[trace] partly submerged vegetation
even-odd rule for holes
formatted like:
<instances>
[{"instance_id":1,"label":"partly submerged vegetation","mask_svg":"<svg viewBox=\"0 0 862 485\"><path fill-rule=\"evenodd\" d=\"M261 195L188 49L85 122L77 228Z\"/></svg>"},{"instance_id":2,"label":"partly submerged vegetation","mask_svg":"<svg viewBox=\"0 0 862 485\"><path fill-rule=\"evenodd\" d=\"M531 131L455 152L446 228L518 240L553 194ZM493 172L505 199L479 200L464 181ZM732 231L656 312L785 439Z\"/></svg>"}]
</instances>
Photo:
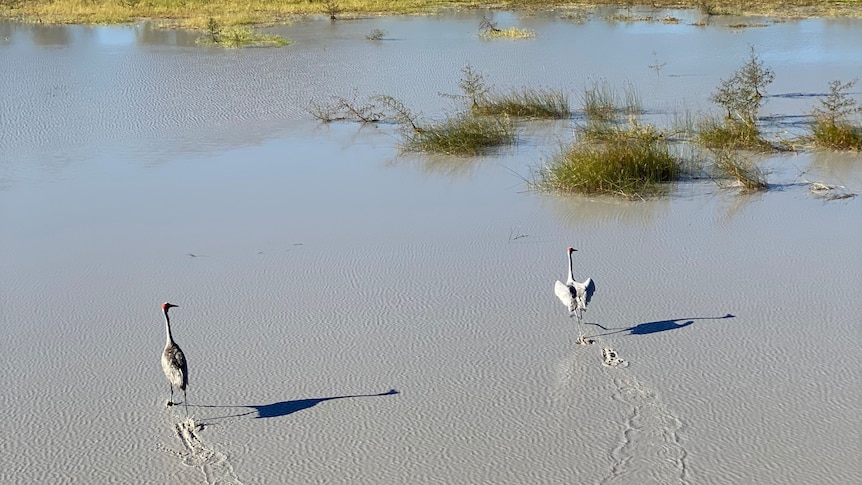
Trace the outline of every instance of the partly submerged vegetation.
<instances>
[{"instance_id":1,"label":"partly submerged vegetation","mask_svg":"<svg viewBox=\"0 0 862 485\"><path fill-rule=\"evenodd\" d=\"M474 106L473 111L478 114L485 115L504 115L516 117L540 119L565 119L571 116L568 98L562 91L550 89L534 89L525 87L520 90L507 93L496 94L489 97L482 103Z\"/></svg>"},{"instance_id":2,"label":"partly submerged vegetation","mask_svg":"<svg viewBox=\"0 0 862 485\"><path fill-rule=\"evenodd\" d=\"M196 42L200 45L207 45L228 48L251 47L279 47L291 44L291 42L283 37L272 34L262 34L247 26L230 26L223 29L213 17L208 20L206 32L207 33L198 38Z\"/></svg>"},{"instance_id":3,"label":"partly submerged vegetation","mask_svg":"<svg viewBox=\"0 0 862 485\"><path fill-rule=\"evenodd\" d=\"M754 46L751 46L749 59L727 79L723 79L718 87L710 96L710 100L722 108L726 116L720 121L710 116L698 123L698 138L702 144L710 148L723 149L745 149L768 150L773 147L762 137L757 123L759 111L766 93L766 88L774 79L774 72L757 56Z\"/></svg>"},{"instance_id":4,"label":"partly submerged vegetation","mask_svg":"<svg viewBox=\"0 0 862 485\"><path fill-rule=\"evenodd\" d=\"M479 116L468 113L460 113L440 121L418 125L412 130L407 132L404 148L411 150L459 155L479 155L497 147L513 144L515 140L514 125L509 117L501 116Z\"/></svg>"},{"instance_id":5,"label":"partly submerged vegetation","mask_svg":"<svg viewBox=\"0 0 862 485\"><path fill-rule=\"evenodd\" d=\"M696 125L697 141L707 148L720 149L742 149L766 151L772 150L773 146L763 137L755 121L743 121L732 119L718 119L714 117L708 116L697 121Z\"/></svg>"},{"instance_id":6,"label":"partly submerged vegetation","mask_svg":"<svg viewBox=\"0 0 862 485\"><path fill-rule=\"evenodd\" d=\"M851 97L848 92L857 82L851 81L846 83L836 80L830 83L830 92L825 98L820 100L820 105L813 110L814 121L812 125L813 139L815 144L822 147L841 150L862 150L862 125L853 122L851 118L862 111L857 105L856 100Z\"/></svg>"},{"instance_id":7,"label":"partly submerged vegetation","mask_svg":"<svg viewBox=\"0 0 862 485\"><path fill-rule=\"evenodd\" d=\"M613 194L631 198L654 195L663 191L664 183L678 180L683 170L683 162L672 153L666 140L659 131L650 125L643 126L631 120L628 125L616 126L603 132L600 139L584 135L571 146L562 150L551 162L536 173L532 185L535 189L567 193L594 194Z\"/></svg>"},{"instance_id":8,"label":"partly submerged vegetation","mask_svg":"<svg viewBox=\"0 0 862 485\"><path fill-rule=\"evenodd\" d=\"M595 83L584 95L584 123L576 130L577 138L573 144L560 150L548 164L535 172L531 186L538 190L568 193L593 194L611 194L630 198L651 196L662 192L667 183L678 180L684 169L684 161L672 152L667 133L650 124L641 124L638 120L641 102L631 89L626 92L624 103L611 89L607 83Z\"/></svg>"},{"instance_id":9,"label":"partly submerged vegetation","mask_svg":"<svg viewBox=\"0 0 862 485\"><path fill-rule=\"evenodd\" d=\"M510 27L502 29L498 28L497 24L484 16L479 25L480 33L480 37L484 39L525 39L534 38L536 35L534 31L526 29L521 29L514 27Z\"/></svg>"},{"instance_id":10,"label":"partly submerged vegetation","mask_svg":"<svg viewBox=\"0 0 862 485\"><path fill-rule=\"evenodd\" d=\"M768 189L768 185L765 172L759 167L751 161L744 158L736 151L719 150L715 152L712 167L712 177L720 184L740 187L745 191L759 191Z\"/></svg>"},{"instance_id":11,"label":"partly submerged vegetation","mask_svg":"<svg viewBox=\"0 0 862 485\"><path fill-rule=\"evenodd\" d=\"M480 37L487 39L528 39L533 38L537 35L534 31L526 29L521 29L514 27L507 27L509 28L499 29L487 30L480 33Z\"/></svg>"},{"instance_id":12,"label":"partly submerged vegetation","mask_svg":"<svg viewBox=\"0 0 862 485\"><path fill-rule=\"evenodd\" d=\"M621 5L621 1L571 0L563 2L554 0L515 0L495 2L477 2L470 0L395 0L384 2L377 0L284 0L276 2L265 0L0 0L0 17L52 23L127 23L143 18L163 20L165 25L185 28L204 29L208 18L215 16L224 26L280 23L299 15L324 15L334 20L345 17L373 14L405 14L434 12L447 7L475 8L479 7L536 9L558 7L593 7L599 5ZM699 9L704 16L725 15L767 15L783 17L837 16L862 17L862 2L854 0L766 0L758 2L731 0L653 0L649 3L655 8L686 6Z\"/></svg>"},{"instance_id":13,"label":"partly submerged vegetation","mask_svg":"<svg viewBox=\"0 0 862 485\"><path fill-rule=\"evenodd\" d=\"M620 93L611 88L607 81L594 82L582 95L583 109L575 114L581 120L575 130L575 140L568 146L563 146L546 165L536 170L529 185L536 190L585 194L605 194L634 198L643 198L664 193L671 182L687 177L695 179L705 175L723 187L737 187L745 191L768 190L767 174L743 152L776 150L781 143L767 141L760 132L758 114L766 87L775 77L752 49L748 61L713 93L711 98L724 112L724 118L708 114L696 120L690 113L674 119L672 130L640 122L644 110L639 96L630 85ZM536 90L527 88L502 94L489 86L482 75L468 65L462 71L459 94L445 94L462 106L449 116L431 122L419 120L400 100L378 94L367 101L337 97L328 105L311 104L309 111L315 118L327 122L342 120L366 123L390 122L402 126L404 149L424 152L473 156L517 142L516 119L568 119L573 115L564 92L549 89ZM854 84L835 81L814 114L815 143L835 148L858 148L862 130L850 123L849 117L860 110L846 92ZM836 133L843 129L850 134L822 139L821 131Z\"/></svg>"},{"instance_id":14,"label":"partly submerged vegetation","mask_svg":"<svg viewBox=\"0 0 862 485\"><path fill-rule=\"evenodd\" d=\"M592 84L583 94L584 114L589 122L609 122L617 119L620 115L635 116L639 115L643 112L641 100L633 86L629 85L624 91L623 97L617 94L607 81L600 81Z\"/></svg>"},{"instance_id":15,"label":"partly submerged vegetation","mask_svg":"<svg viewBox=\"0 0 862 485\"><path fill-rule=\"evenodd\" d=\"M486 84L483 76L468 65L462 69L462 78L459 83L462 93L445 95L449 98L458 100L463 106L451 115L437 121L422 121L408 109L404 103L390 96L376 95L365 101L358 100L355 94L351 99L336 97L328 104L311 103L307 111L317 119L324 122L349 121L368 123L390 122L400 125L404 134L403 148L409 150L460 155L478 155L499 147L515 143L516 137L514 118L532 118L563 119L571 117L567 96L560 91L547 89L537 90L525 88L510 93L496 94Z\"/></svg>"}]
</instances>

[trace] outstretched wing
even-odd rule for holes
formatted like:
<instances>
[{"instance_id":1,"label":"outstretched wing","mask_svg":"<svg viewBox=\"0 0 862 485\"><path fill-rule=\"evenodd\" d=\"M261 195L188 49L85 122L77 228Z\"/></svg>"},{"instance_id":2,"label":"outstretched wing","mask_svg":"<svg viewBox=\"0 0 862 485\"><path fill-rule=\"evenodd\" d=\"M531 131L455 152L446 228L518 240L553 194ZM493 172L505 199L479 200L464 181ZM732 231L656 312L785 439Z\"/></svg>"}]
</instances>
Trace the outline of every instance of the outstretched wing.
<instances>
[{"instance_id":1,"label":"outstretched wing","mask_svg":"<svg viewBox=\"0 0 862 485\"><path fill-rule=\"evenodd\" d=\"M585 286L585 302L588 303L590 302L592 297L596 290L596 286L594 282L590 277L584 282Z\"/></svg>"},{"instance_id":2,"label":"outstretched wing","mask_svg":"<svg viewBox=\"0 0 862 485\"><path fill-rule=\"evenodd\" d=\"M569 311L573 311L575 307L575 296L573 293L573 288L564 284L558 280L555 284L554 290L556 295L564 305L566 305Z\"/></svg>"},{"instance_id":3,"label":"outstretched wing","mask_svg":"<svg viewBox=\"0 0 862 485\"><path fill-rule=\"evenodd\" d=\"M584 283L576 282L573 285L576 295L578 309L585 310L587 305L591 300L596 288L595 284L591 278L588 278Z\"/></svg>"}]
</instances>

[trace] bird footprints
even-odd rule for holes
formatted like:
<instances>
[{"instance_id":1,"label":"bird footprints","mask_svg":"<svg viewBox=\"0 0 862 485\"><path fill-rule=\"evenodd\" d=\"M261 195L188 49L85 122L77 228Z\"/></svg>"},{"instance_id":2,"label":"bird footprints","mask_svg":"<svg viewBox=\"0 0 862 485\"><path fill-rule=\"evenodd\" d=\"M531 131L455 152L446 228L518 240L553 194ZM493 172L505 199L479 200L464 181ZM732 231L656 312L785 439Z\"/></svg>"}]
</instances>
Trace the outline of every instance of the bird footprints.
<instances>
[{"instance_id":1,"label":"bird footprints","mask_svg":"<svg viewBox=\"0 0 862 485\"><path fill-rule=\"evenodd\" d=\"M613 349L609 347L602 348L603 365L607 367L628 367L628 362L624 360L619 358L617 354Z\"/></svg>"},{"instance_id":2,"label":"bird footprints","mask_svg":"<svg viewBox=\"0 0 862 485\"><path fill-rule=\"evenodd\" d=\"M583 335L581 335L576 341L577 344L584 346L590 345L594 343L595 341L594 339L588 338Z\"/></svg>"}]
</instances>

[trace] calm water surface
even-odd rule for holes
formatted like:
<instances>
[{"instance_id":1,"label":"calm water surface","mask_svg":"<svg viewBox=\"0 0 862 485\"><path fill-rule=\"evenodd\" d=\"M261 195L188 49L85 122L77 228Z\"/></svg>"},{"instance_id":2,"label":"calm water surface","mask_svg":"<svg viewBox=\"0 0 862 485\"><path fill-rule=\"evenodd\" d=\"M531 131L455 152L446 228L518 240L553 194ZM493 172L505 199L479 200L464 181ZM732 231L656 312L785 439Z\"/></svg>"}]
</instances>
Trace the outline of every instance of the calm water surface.
<instances>
[{"instance_id":1,"label":"calm water surface","mask_svg":"<svg viewBox=\"0 0 862 485\"><path fill-rule=\"evenodd\" d=\"M588 443L568 419L582 408L605 413L605 403L578 392L579 406L556 406L566 383L546 384L554 355L567 355L567 336L534 323L559 314L548 283L562 276L561 251L569 244L584 248L583 271L602 275L604 305L597 317L626 324L738 313L739 341L771 347L776 365L761 363L758 352L741 354L720 326L701 323L625 341L634 374L663 393L683 436L674 483L852 483L859 477L857 393L846 383L860 381L858 356L837 370L815 356L857 354L850 329L860 309L847 281L862 272L857 243L862 236L860 200L825 202L811 197L799 180L821 180L862 192L862 162L858 154L805 153L764 156L774 191L745 197L703 181L681 183L671 197L639 203L546 196L527 192L523 179L570 137L575 121L525 124L516 147L475 159L401 154L396 126L320 125L305 111L311 102L388 93L425 118L438 118L459 108L445 93L457 93L462 68L469 64L498 90L527 86L563 89L579 107L581 93L595 81L636 88L651 122L668 125L676 113L710 111L709 93L746 60L751 45L776 75L764 111L770 132L789 138L805 132L805 118L832 81L862 78L862 21L843 19L784 21L719 17L703 28L691 11L658 12L682 22L615 22L601 9L580 23L556 13L471 12L344 21L306 20L267 29L295 41L286 48L229 50L195 47L196 33L156 30L145 24L115 27L47 26L0 22L0 271L3 275L3 482L201 482L201 474L163 450L174 446L161 406L167 390L155 361L163 338L156 304L169 299L181 305L183 342L198 364L193 381L198 402L259 403L381 392L399 386L404 395L314 407L283 428L252 422L208 428L209 439L227 450L234 473L250 483L428 483L627 483L646 483L650 474L617 475L620 463L636 463L614 426L598 426ZM483 41L476 34L483 13L500 24L536 30L535 40ZM326 421L325 410L354 405L383 409L390 422ZM600 367L587 381L621 394L627 380L608 380ZM705 374L692 354L711 360L739 372ZM523 357L518 348L537 337L548 351ZM379 43L364 40L374 28L388 32ZM370 446L355 448L346 436L362 436ZM430 419L424 434L402 431ZM829 278L808 290L794 282ZM439 337L446 345L428 350L426 343ZM344 438L345 456L330 444ZM644 294L655 284L665 297ZM664 372L670 355L678 372ZM812 324L808 311L823 312ZM731 28L741 22L763 26Z\"/></svg>"}]
</instances>

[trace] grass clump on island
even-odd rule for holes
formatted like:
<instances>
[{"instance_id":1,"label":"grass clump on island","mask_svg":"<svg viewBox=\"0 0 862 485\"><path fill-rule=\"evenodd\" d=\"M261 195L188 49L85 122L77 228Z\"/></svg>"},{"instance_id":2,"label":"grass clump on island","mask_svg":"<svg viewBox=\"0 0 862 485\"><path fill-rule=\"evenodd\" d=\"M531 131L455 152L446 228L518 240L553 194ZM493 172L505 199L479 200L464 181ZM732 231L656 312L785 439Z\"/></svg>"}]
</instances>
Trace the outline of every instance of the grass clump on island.
<instances>
[{"instance_id":1,"label":"grass clump on island","mask_svg":"<svg viewBox=\"0 0 862 485\"><path fill-rule=\"evenodd\" d=\"M595 84L586 94L584 112L585 122L578 130L578 138L571 146L562 148L552 159L550 163L537 171L531 184L534 189L561 193L606 194L634 198L641 198L662 193L666 183L678 180L683 172L683 161L672 153L666 133L652 126L639 123L636 111L641 104L633 92L627 92L625 105L613 104L619 97L605 84ZM628 116L627 122L622 119L623 113Z\"/></svg>"},{"instance_id":2,"label":"grass clump on island","mask_svg":"<svg viewBox=\"0 0 862 485\"><path fill-rule=\"evenodd\" d=\"M846 92L856 84L856 80L846 83L837 80L830 82L830 92L824 99L820 100L821 105L813 110L814 121L812 125L813 140L815 145L836 150L862 150L862 125L851 123L850 116L860 113L861 109L857 106L857 102Z\"/></svg>"},{"instance_id":3,"label":"grass clump on island","mask_svg":"<svg viewBox=\"0 0 862 485\"><path fill-rule=\"evenodd\" d=\"M264 34L254 31L251 27L243 26L236 26L222 27L214 18L210 17L207 24L207 33L197 39L196 43L200 45L211 46L217 46L227 48L252 47L282 47L290 44L290 41L278 35L270 34Z\"/></svg>"},{"instance_id":4,"label":"grass clump on island","mask_svg":"<svg viewBox=\"0 0 862 485\"><path fill-rule=\"evenodd\" d=\"M649 125L643 126L631 121L630 126L621 126L604 132L601 140L595 140L590 137L581 138L570 147L561 151L547 166L538 171L532 184L535 189L565 193L620 195L629 198L641 198L663 192L664 183L678 180L682 172L682 161L671 153L669 145L655 128Z\"/></svg>"},{"instance_id":5,"label":"grass clump on island","mask_svg":"<svg viewBox=\"0 0 862 485\"><path fill-rule=\"evenodd\" d=\"M748 61L729 78L723 81L710 97L713 102L723 108L725 115L722 121L712 117L708 117L698 122L698 141L708 148L717 149L737 149L770 150L774 147L764 139L757 124L757 116L763 101L765 89L774 79L774 73L757 55L753 45L751 47Z\"/></svg>"},{"instance_id":6,"label":"grass clump on island","mask_svg":"<svg viewBox=\"0 0 862 485\"><path fill-rule=\"evenodd\" d=\"M483 17L479 26L480 31L479 36L484 39L528 39L533 38L536 36L535 32L527 29L520 29L515 27L511 27L503 29L498 28L497 24L486 17Z\"/></svg>"},{"instance_id":7,"label":"grass clump on island","mask_svg":"<svg viewBox=\"0 0 862 485\"><path fill-rule=\"evenodd\" d=\"M445 119L440 122L418 125L407 135L404 145L406 149L411 150L459 155L481 155L496 147L513 144L516 140L514 126L510 118L503 116L479 116L468 113L462 113Z\"/></svg>"},{"instance_id":8,"label":"grass clump on island","mask_svg":"<svg viewBox=\"0 0 862 485\"><path fill-rule=\"evenodd\" d=\"M458 95L446 95L450 97L462 100L473 114L488 116L507 116L523 118L548 119L566 119L572 116L568 96L560 90L548 89L537 89L524 87L519 91L513 91L506 93L494 93L484 80L484 75L474 70L469 64L462 69L462 77L459 83L462 93Z\"/></svg>"}]
</instances>

